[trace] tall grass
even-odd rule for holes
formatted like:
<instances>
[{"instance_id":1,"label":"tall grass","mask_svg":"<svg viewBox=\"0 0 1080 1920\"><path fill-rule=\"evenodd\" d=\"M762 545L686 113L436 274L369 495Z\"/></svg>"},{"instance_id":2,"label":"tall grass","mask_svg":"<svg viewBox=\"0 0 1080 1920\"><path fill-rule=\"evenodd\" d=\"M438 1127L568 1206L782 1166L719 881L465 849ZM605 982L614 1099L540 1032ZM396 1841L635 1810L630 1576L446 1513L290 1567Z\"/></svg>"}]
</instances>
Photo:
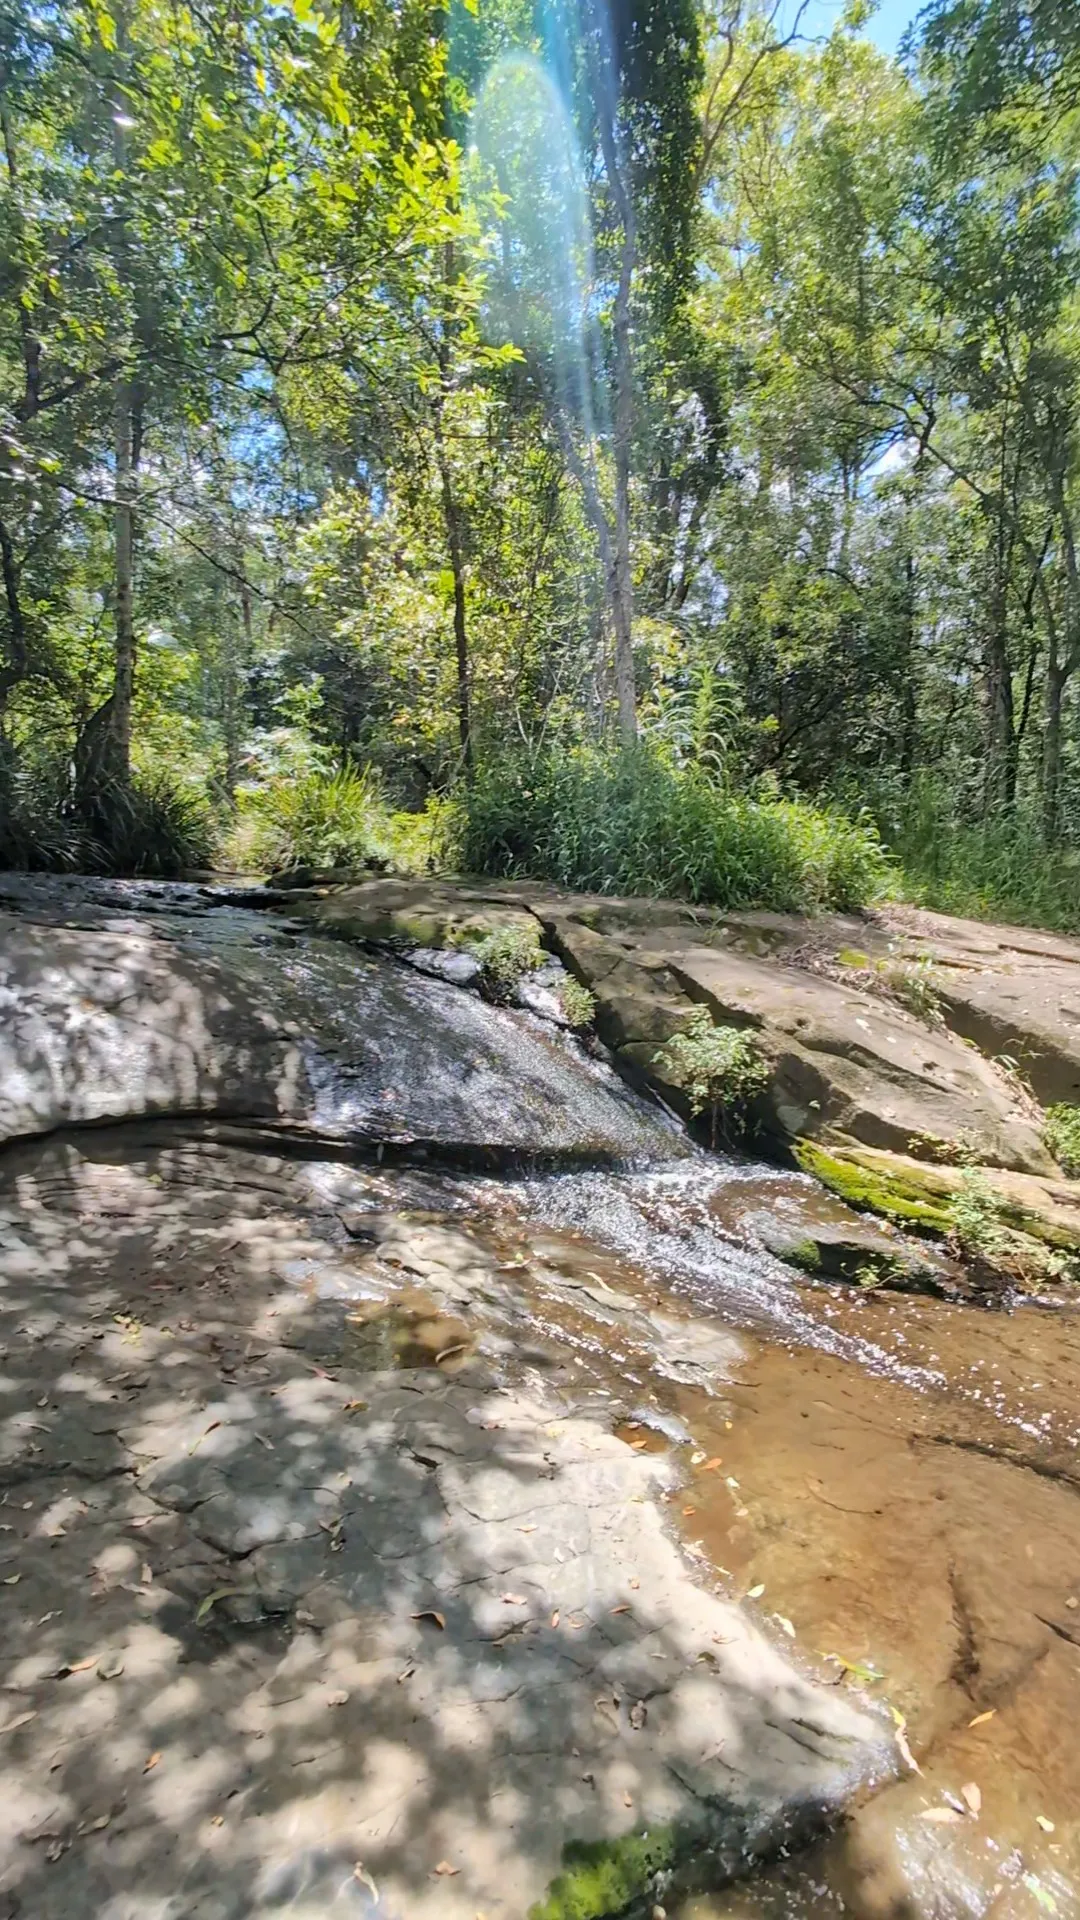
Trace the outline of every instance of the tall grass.
<instances>
[{"instance_id":1,"label":"tall grass","mask_svg":"<svg viewBox=\"0 0 1080 1920\"><path fill-rule=\"evenodd\" d=\"M673 897L725 907L765 907L793 911L859 908L880 897L889 884L890 868L872 827L800 801L760 800L723 791L698 769L679 769L652 748L642 744L630 750L562 749L496 759L481 767L459 806L454 856L464 870L495 875L538 878L585 890Z\"/></svg>"},{"instance_id":2,"label":"tall grass","mask_svg":"<svg viewBox=\"0 0 1080 1920\"><path fill-rule=\"evenodd\" d=\"M884 838L900 869L902 894L916 904L963 916L1039 926L1065 932L1080 932L1080 846L1064 844L1048 848L1034 813L1023 806L974 824L958 819L952 796L935 780L923 778L893 807L875 808Z\"/></svg>"}]
</instances>

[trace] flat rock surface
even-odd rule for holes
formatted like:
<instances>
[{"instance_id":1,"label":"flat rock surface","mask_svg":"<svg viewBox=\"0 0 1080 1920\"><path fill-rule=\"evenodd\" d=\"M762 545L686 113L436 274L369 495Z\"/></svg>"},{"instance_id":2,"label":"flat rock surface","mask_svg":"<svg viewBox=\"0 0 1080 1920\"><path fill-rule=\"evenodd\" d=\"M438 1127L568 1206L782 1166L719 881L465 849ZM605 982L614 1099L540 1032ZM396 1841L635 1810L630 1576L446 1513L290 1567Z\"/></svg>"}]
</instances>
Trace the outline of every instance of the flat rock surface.
<instances>
[{"instance_id":1,"label":"flat rock surface","mask_svg":"<svg viewBox=\"0 0 1080 1920\"><path fill-rule=\"evenodd\" d=\"M563 1844L679 1825L695 1828L727 1872L801 1828L887 1762L882 1725L850 1695L809 1679L750 1619L701 1580L663 1522L671 1463L625 1443L591 1404L531 1370L503 1386L467 1336L427 1364L363 1369L355 1346L393 1285L423 1283L432 1299L411 1306L411 1336L499 1287L499 1247L457 1220L389 1206L378 1176L329 1174L208 1147L121 1153L104 1135L92 1155L59 1145L4 1162L0 1336L4 1350L0 1775L6 1815L0 1854L0 1913L26 1920L249 1920L277 1912L520 1920L558 1871Z\"/></svg>"}]
</instances>

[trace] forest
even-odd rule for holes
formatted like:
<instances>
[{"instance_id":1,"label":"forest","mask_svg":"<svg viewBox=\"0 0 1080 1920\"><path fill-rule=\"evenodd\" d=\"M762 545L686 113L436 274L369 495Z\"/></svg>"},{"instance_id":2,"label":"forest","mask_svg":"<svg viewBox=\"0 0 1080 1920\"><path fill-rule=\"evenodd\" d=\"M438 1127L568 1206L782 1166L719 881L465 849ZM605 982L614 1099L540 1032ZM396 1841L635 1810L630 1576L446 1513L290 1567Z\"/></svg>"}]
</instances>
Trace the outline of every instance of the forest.
<instances>
[{"instance_id":1,"label":"forest","mask_svg":"<svg viewBox=\"0 0 1080 1920\"><path fill-rule=\"evenodd\" d=\"M125 873L447 868L734 905L859 907L882 895L1067 929L1080 926L1080 14L1073 0L931 0L892 59L865 37L866 0L852 0L827 37L779 0L2 0L0 31L0 865Z\"/></svg>"}]
</instances>

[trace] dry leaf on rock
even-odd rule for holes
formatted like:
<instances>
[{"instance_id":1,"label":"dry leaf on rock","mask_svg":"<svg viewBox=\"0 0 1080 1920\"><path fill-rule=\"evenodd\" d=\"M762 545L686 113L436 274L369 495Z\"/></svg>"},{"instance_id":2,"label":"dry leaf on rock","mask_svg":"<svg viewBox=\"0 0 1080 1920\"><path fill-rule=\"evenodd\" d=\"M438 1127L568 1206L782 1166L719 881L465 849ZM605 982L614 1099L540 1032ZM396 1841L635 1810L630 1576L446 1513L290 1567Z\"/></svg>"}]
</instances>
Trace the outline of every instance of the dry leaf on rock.
<instances>
[{"instance_id":1,"label":"dry leaf on rock","mask_svg":"<svg viewBox=\"0 0 1080 1920\"><path fill-rule=\"evenodd\" d=\"M961 1796L973 1817L977 1818L981 1812L982 1802L982 1795L981 1790L976 1782L970 1782L963 1785L960 1790Z\"/></svg>"},{"instance_id":2,"label":"dry leaf on rock","mask_svg":"<svg viewBox=\"0 0 1080 1920\"><path fill-rule=\"evenodd\" d=\"M413 1613L410 1617L416 1620L423 1620L430 1619L441 1629L445 1629L446 1622L443 1614L435 1609L424 1609Z\"/></svg>"}]
</instances>

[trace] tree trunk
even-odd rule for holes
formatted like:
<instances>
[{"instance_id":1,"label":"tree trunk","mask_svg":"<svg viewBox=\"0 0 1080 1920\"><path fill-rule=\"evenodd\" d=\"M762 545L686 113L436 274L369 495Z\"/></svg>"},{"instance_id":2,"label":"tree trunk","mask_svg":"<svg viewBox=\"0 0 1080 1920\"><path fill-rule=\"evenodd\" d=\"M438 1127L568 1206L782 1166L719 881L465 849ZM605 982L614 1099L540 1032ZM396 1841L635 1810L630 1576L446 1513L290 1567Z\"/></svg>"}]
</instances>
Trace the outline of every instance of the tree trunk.
<instances>
[{"instance_id":1,"label":"tree trunk","mask_svg":"<svg viewBox=\"0 0 1080 1920\"><path fill-rule=\"evenodd\" d=\"M905 780L910 779L914 766L917 729L917 705L915 679L916 590L914 558L909 545L904 552L903 623L903 641L904 681L903 685L899 769Z\"/></svg>"},{"instance_id":2,"label":"tree trunk","mask_svg":"<svg viewBox=\"0 0 1080 1920\"><path fill-rule=\"evenodd\" d=\"M1015 758L1015 722L1011 663L1008 650L1007 555L1003 531L998 530L994 557L994 573L983 648L986 736L985 742L984 815L1008 801L1010 781L1009 769Z\"/></svg>"},{"instance_id":3,"label":"tree trunk","mask_svg":"<svg viewBox=\"0 0 1080 1920\"><path fill-rule=\"evenodd\" d=\"M1051 639L1047 668L1042 765L1042 812L1043 838L1048 848L1056 843L1060 833L1060 779L1061 771L1063 694L1068 674Z\"/></svg>"},{"instance_id":4,"label":"tree trunk","mask_svg":"<svg viewBox=\"0 0 1080 1920\"><path fill-rule=\"evenodd\" d=\"M636 693L633 652L633 597L631 544L630 493L633 427L633 371L630 326L630 297L636 250L634 222L627 198L622 209L624 228L620 277L613 318L615 356L614 458L615 478L615 514L613 576L610 584L614 645L614 667L619 729L623 742L630 743L637 738Z\"/></svg>"},{"instance_id":5,"label":"tree trunk","mask_svg":"<svg viewBox=\"0 0 1080 1920\"><path fill-rule=\"evenodd\" d=\"M440 481L443 515L453 583L453 621L455 641L458 731L463 768L468 775L473 767L473 748L471 727L470 672L463 540L460 509L454 488L443 428L443 399L440 395L434 410L434 434Z\"/></svg>"},{"instance_id":6,"label":"tree trunk","mask_svg":"<svg viewBox=\"0 0 1080 1920\"><path fill-rule=\"evenodd\" d=\"M28 662L28 649L25 619L21 603L18 567L9 529L4 521L0 518L0 570L3 578L4 602L7 615L7 661L0 669L0 715L2 715L10 691L25 675Z\"/></svg>"},{"instance_id":7,"label":"tree trunk","mask_svg":"<svg viewBox=\"0 0 1080 1920\"><path fill-rule=\"evenodd\" d=\"M114 684L111 704L109 770L111 777L123 785L130 781L131 721L136 659L133 576L134 556L137 425L135 393L130 379L118 382L115 411L114 604L115 640Z\"/></svg>"}]
</instances>

